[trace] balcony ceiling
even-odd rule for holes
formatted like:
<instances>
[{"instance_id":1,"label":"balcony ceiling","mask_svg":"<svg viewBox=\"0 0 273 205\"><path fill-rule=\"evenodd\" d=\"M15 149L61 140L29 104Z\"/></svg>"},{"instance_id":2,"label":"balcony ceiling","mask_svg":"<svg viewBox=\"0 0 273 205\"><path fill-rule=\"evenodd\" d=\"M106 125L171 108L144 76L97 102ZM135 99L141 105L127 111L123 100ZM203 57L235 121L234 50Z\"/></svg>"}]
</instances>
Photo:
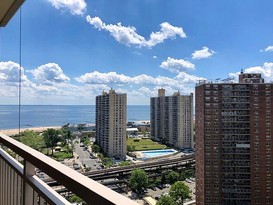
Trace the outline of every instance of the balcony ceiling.
<instances>
[{"instance_id":1,"label":"balcony ceiling","mask_svg":"<svg viewBox=\"0 0 273 205\"><path fill-rule=\"evenodd\" d=\"M9 21L16 12L20 7L24 1L25 0L0 0L0 27L4 27Z\"/></svg>"}]
</instances>

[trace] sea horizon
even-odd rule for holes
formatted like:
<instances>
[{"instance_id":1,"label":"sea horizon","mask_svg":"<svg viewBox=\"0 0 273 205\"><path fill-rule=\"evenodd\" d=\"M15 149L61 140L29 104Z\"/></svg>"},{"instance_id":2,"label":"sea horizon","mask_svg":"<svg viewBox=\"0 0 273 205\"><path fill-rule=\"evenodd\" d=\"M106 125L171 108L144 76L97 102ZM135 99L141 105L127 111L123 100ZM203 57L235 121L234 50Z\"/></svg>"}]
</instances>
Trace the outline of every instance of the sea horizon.
<instances>
[{"instance_id":1,"label":"sea horizon","mask_svg":"<svg viewBox=\"0 0 273 205\"><path fill-rule=\"evenodd\" d=\"M95 105L21 105L21 120L20 127L23 128L40 127L61 126L68 123L72 125L83 124L95 124ZM19 105L0 105L0 130L15 129L19 127ZM132 121L150 120L150 105L127 105L127 122Z\"/></svg>"}]
</instances>

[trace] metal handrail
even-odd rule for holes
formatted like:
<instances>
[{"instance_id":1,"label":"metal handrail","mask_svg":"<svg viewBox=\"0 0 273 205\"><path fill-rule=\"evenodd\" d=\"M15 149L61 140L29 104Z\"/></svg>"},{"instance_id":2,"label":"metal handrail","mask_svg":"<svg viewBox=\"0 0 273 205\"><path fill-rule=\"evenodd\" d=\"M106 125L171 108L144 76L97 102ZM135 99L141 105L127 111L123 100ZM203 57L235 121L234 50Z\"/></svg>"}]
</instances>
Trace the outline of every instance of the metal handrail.
<instances>
[{"instance_id":1,"label":"metal handrail","mask_svg":"<svg viewBox=\"0 0 273 205\"><path fill-rule=\"evenodd\" d=\"M113 204L136 205L137 203L119 194L95 181L60 163L29 147L3 134L0 134L0 143L12 150L21 157L25 160L25 166L27 162L41 170L64 186L69 190L75 194L80 197L89 204L104 204L108 205ZM42 191L38 184L42 184L44 183L33 175L28 178L32 183L31 184L37 186L32 189L38 189ZM46 187L45 190L51 189L52 188Z\"/></svg>"}]
</instances>

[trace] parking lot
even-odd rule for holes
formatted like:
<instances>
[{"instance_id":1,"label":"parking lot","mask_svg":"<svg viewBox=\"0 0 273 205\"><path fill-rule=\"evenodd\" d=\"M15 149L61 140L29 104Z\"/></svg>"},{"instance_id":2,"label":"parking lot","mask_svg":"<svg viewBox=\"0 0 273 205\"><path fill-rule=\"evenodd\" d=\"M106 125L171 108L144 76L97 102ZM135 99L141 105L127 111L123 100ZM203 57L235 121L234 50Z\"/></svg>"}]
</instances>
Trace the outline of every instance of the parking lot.
<instances>
[{"instance_id":1,"label":"parking lot","mask_svg":"<svg viewBox=\"0 0 273 205\"><path fill-rule=\"evenodd\" d=\"M163 195L165 194L169 194L170 189L170 185L165 186L165 188L155 187L155 189L149 188L147 189L146 193L142 196L140 196L133 192L131 191L127 193L129 194L123 193L121 193L121 194L130 198L136 201L137 203L142 204L143 204L142 198L146 196L150 196L157 200ZM195 182L194 178L193 181L189 180L183 182L190 188L191 192L191 199L187 199L183 201L185 202L193 200L195 200Z\"/></svg>"}]
</instances>

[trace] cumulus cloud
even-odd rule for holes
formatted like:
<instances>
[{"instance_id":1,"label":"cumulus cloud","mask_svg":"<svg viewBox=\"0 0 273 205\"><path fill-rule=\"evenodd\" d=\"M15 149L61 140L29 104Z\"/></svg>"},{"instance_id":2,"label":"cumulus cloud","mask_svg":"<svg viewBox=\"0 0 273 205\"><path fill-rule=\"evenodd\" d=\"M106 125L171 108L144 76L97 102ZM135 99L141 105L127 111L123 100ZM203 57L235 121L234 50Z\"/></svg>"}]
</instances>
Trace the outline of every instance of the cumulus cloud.
<instances>
[{"instance_id":1,"label":"cumulus cloud","mask_svg":"<svg viewBox=\"0 0 273 205\"><path fill-rule=\"evenodd\" d=\"M115 72L103 73L97 72L99 71L95 71L93 72L87 73L79 77L75 78L76 80L77 81L81 83L94 84L101 84L118 83L120 84L127 83L130 81L130 77L126 76L122 74L118 74Z\"/></svg>"},{"instance_id":2,"label":"cumulus cloud","mask_svg":"<svg viewBox=\"0 0 273 205\"><path fill-rule=\"evenodd\" d=\"M103 90L107 91L112 87L118 92L123 92L128 94L128 104L149 104L149 100L151 96L156 96L158 88L163 87L170 93L179 90L181 93L186 94L193 92L195 84L199 77L180 72L175 77L157 76L151 76L146 74L142 74L134 76L130 76L113 72L109 72L105 73L97 71L86 73L74 79L81 84L74 84L70 82L68 77L64 74L62 69L56 63L47 63L49 64L42 65L32 70L28 70L26 73L22 72L22 102L28 104L86 104L95 103L95 97L100 94ZM8 62L0 62L0 90L1 102L9 104L16 103L18 100L18 85L17 81L18 77L18 73L20 66L16 63L10 61Z\"/></svg>"},{"instance_id":3,"label":"cumulus cloud","mask_svg":"<svg viewBox=\"0 0 273 205\"><path fill-rule=\"evenodd\" d=\"M194 76L195 75L190 75L184 72L180 72L175 78L178 82L180 84L195 84L200 80L206 80L206 78Z\"/></svg>"},{"instance_id":4,"label":"cumulus cloud","mask_svg":"<svg viewBox=\"0 0 273 205\"><path fill-rule=\"evenodd\" d=\"M149 99L153 96L157 96L157 90L162 87L164 87L170 95L179 90L181 94L185 94L187 95L192 92L194 92L195 85L198 80L207 80L204 78L188 74L184 72L177 73L179 74L173 78L163 76L159 76L155 77L143 74L136 76L126 76L122 74L118 74L114 72L105 73L101 73L97 71L85 74L75 79L79 82L82 83L96 91L109 90L111 86L118 92L127 93L128 101L129 104L149 104ZM103 81L100 76L104 76ZM123 84L122 88L118 85ZM100 84L102 83L108 83L106 84ZM91 79L87 78L91 77Z\"/></svg>"},{"instance_id":5,"label":"cumulus cloud","mask_svg":"<svg viewBox=\"0 0 273 205\"><path fill-rule=\"evenodd\" d=\"M157 59L157 56L153 56L153 59Z\"/></svg>"},{"instance_id":6,"label":"cumulus cloud","mask_svg":"<svg viewBox=\"0 0 273 205\"><path fill-rule=\"evenodd\" d=\"M56 9L69 10L72 15L83 15L85 13L87 6L85 0L48 0L52 5L52 6L56 8Z\"/></svg>"},{"instance_id":7,"label":"cumulus cloud","mask_svg":"<svg viewBox=\"0 0 273 205\"><path fill-rule=\"evenodd\" d=\"M143 90L144 88L151 89L162 86L171 88L175 90L179 89L180 90L184 90L189 88L193 89L195 85L198 80L205 80L205 78L199 77L192 75L187 74L184 72L180 72L176 77L172 78L167 77L163 76L159 76L155 77L144 74L139 75L130 77L122 74L118 74L114 72L105 73L101 73L97 71L93 71L95 72L87 73L77 78L76 77L76 81L89 85L112 85L117 86L121 84L125 85L129 89L133 88L134 90L141 86Z\"/></svg>"},{"instance_id":8,"label":"cumulus cloud","mask_svg":"<svg viewBox=\"0 0 273 205\"><path fill-rule=\"evenodd\" d=\"M265 82L272 82L273 78L273 62L266 62L261 66L250 67L243 70L245 71L243 72L248 73L261 73L263 78L265 79ZM235 77L238 81L238 77L240 73L241 72L236 72L238 73L229 73L230 78L231 77Z\"/></svg>"},{"instance_id":9,"label":"cumulus cloud","mask_svg":"<svg viewBox=\"0 0 273 205\"><path fill-rule=\"evenodd\" d=\"M136 28L132 26L123 26L120 22L116 24L107 24L102 21L99 17L96 17L92 18L89 14L86 18L87 22L91 24L95 28L99 30L104 30L109 32L111 36L113 36L115 39L117 41L128 46L131 45L135 45L141 47L146 47L150 48L158 44L163 42L168 39L175 39L177 35L178 36L182 38L186 38L186 34L184 32L182 27L177 27L173 26L167 22L164 22L160 24L160 31L156 32L152 32L149 39L147 40L136 32Z\"/></svg>"},{"instance_id":10,"label":"cumulus cloud","mask_svg":"<svg viewBox=\"0 0 273 205\"><path fill-rule=\"evenodd\" d=\"M168 56L167 60L161 63L160 67L168 70L172 72L173 73L178 73L182 71L189 70L193 70L195 69L195 65L188 61L181 59L176 59L169 57Z\"/></svg>"},{"instance_id":11,"label":"cumulus cloud","mask_svg":"<svg viewBox=\"0 0 273 205\"><path fill-rule=\"evenodd\" d=\"M195 52L192 54L192 58L195 59L199 59L208 58L212 56L212 55L216 53L216 52L212 50L205 46L200 50L193 51Z\"/></svg>"},{"instance_id":12,"label":"cumulus cloud","mask_svg":"<svg viewBox=\"0 0 273 205\"><path fill-rule=\"evenodd\" d=\"M8 62L0 62L0 82L9 83L17 83L19 78L20 65L17 63L10 61L6 61ZM28 81L27 80L27 78L25 74L24 73L24 68L21 67L21 78L22 82Z\"/></svg>"},{"instance_id":13,"label":"cumulus cloud","mask_svg":"<svg viewBox=\"0 0 273 205\"><path fill-rule=\"evenodd\" d=\"M266 49L260 50L260 52L264 52L273 51L273 46L269 46L265 48Z\"/></svg>"},{"instance_id":14,"label":"cumulus cloud","mask_svg":"<svg viewBox=\"0 0 273 205\"><path fill-rule=\"evenodd\" d=\"M162 76L154 77L144 74L132 77L124 75L125 74L118 74L115 72L101 73L97 71L87 73L79 77L75 78L75 80L81 83L90 84L114 84L118 85L123 84L146 85L166 85L170 84L175 85L176 81L170 78Z\"/></svg>"},{"instance_id":15,"label":"cumulus cloud","mask_svg":"<svg viewBox=\"0 0 273 205\"><path fill-rule=\"evenodd\" d=\"M35 79L39 81L40 83L50 85L54 83L62 83L67 82L71 79L63 73L63 71L59 66L58 64L53 63L49 63L47 64L43 65L33 70L29 70L28 72L32 73Z\"/></svg>"}]
</instances>

